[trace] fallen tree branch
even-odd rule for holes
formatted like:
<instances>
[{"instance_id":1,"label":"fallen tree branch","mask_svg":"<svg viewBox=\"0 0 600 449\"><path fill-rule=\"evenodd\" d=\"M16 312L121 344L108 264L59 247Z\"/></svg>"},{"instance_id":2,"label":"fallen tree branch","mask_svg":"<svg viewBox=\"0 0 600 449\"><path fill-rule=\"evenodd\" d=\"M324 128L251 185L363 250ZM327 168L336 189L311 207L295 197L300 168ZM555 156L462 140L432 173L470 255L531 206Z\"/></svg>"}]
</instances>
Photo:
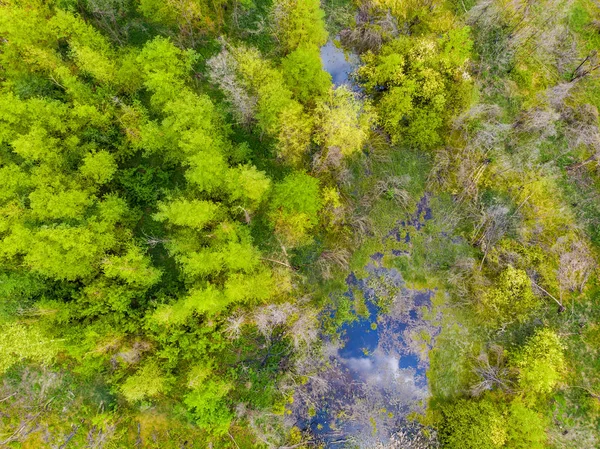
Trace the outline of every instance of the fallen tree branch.
<instances>
[{"instance_id":1,"label":"fallen tree branch","mask_svg":"<svg viewBox=\"0 0 600 449\"><path fill-rule=\"evenodd\" d=\"M546 290L540 286L534 281L532 279L532 284L534 285L551 298L560 306L563 311L565 307L557 298L556 298Z\"/></svg>"}]
</instances>

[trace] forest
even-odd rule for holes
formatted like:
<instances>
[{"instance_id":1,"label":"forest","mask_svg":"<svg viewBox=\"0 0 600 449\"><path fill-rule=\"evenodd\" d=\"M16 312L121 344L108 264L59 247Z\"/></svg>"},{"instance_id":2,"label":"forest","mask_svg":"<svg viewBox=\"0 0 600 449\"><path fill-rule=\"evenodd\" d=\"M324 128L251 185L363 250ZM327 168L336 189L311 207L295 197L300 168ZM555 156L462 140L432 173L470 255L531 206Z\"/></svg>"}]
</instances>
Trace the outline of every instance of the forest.
<instances>
[{"instance_id":1,"label":"forest","mask_svg":"<svg viewBox=\"0 0 600 449\"><path fill-rule=\"evenodd\" d=\"M600 7L597 0L0 0L0 448L180 449L592 449L600 447Z\"/></svg>"}]
</instances>

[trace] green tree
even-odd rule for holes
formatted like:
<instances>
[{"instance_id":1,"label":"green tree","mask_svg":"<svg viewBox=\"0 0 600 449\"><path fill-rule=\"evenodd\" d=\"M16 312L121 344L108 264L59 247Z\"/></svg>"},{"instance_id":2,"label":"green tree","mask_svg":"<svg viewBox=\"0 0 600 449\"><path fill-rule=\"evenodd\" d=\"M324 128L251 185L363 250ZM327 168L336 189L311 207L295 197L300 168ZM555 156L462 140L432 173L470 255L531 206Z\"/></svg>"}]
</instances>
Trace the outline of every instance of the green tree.
<instances>
[{"instance_id":1,"label":"green tree","mask_svg":"<svg viewBox=\"0 0 600 449\"><path fill-rule=\"evenodd\" d=\"M188 386L193 390L185 396L185 403L192 413L195 418L198 425L218 435L224 434L228 431L233 415L226 403L226 398L232 387L230 383L222 379L217 379L212 376L212 366L196 366L190 371Z\"/></svg>"},{"instance_id":2,"label":"green tree","mask_svg":"<svg viewBox=\"0 0 600 449\"><path fill-rule=\"evenodd\" d=\"M394 142L401 142L424 149L432 148L439 145L442 141L441 133L448 120L464 108L469 100L470 85L465 69L472 45L469 35L470 29L467 27L450 31L441 38L402 36L384 45L378 55L368 52L363 57L365 64L357 71L366 88L379 100L378 111L381 123Z\"/></svg>"},{"instance_id":3,"label":"green tree","mask_svg":"<svg viewBox=\"0 0 600 449\"><path fill-rule=\"evenodd\" d=\"M536 330L536 333L527 341L525 345L514 354L512 363L519 371L518 377L520 390L532 399L537 395L544 395L552 392L563 376L566 366L565 357L563 352L564 348L559 336L552 330L547 328Z\"/></svg>"},{"instance_id":4,"label":"green tree","mask_svg":"<svg viewBox=\"0 0 600 449\"><path fill-rule=\"evenodd\" d=\"M202 200L173 199L159 204L159 212L153 216L157 221L168 221L171 225L189 227L197 230L201 230L211 223L217 222L219 217L219 205L212 202Z\"/></svg>"},{"instance_id":5,"label":"green tree","mask_svg":"<svg viewBox=\"0 0 600 449\"><path fill-rule=\"evenodd\" d=\"M18 323L0 324L0 375L5 373L12 366L25 360L42 364L50 364L56 356L60 347L57 342L47 337L37 327Z\"/></svg>"},{"instance_id":6,"label":"green tree","mask_svg":"<svg viewBox=\"0 0 600 449\"><path fill-rule=\"evenodd\" d=\"M444 447L451 449L492 449L504 447L507 440L506 420L498 406L489 399L485 398L481 400L471 400L461 399L457 401L443 406L441 410L442 419L439 429L440 439Z\"/></svg>"},{"instance_id":7,"label":"green tree","mask_svg":"<svg viewBox=\"0 0 600 449\"><path fill-rule=\"evenodd\" d=\"M508 410L507 423L508 435L506 447L513 449L542 449L546 447L547 437L546 432L547 420L537 412L528 408L518 399L514 399L509 406Z\"/></svg>"},{"instance_id":8,"label":"green tree","mask_svg":"<svg viewBox=\"0 0 600 449\"><path fill-rule=\"evenodd\" d=\"M231 0L140 0L138 8L147 20L153 23L160 24L169 28L177 30L177 39L190 47L194 47L199 37L204 34L218 30L224 21L224 11Z\"/></svg>"},{"instance_id":9,"label":"green tree","mask_svg":"<svg viewBox=\"0 0 600 449\"><path fill-rule=\"evenodd\" d=\"M310 145L312 128L312 120L299 102L293 99L292 91L286 86L282 73L262 58L259 52L245 49L238 49L235 54L241 76L250 92L257 97L257 110L256 114L257 124L260 130L277 139L277 149L279 158L292 165L298 165Z\"/></svg>"},{"instance_id":10,"label":"green tree","mask_svg":"<svg viewBox=\"0 0 600 449\"><path fill-rule=\"evenodd\" d=\"M168 391L170 387L171 379L162 372L157 361L151 360L146 362L132 375L127 378L121 387L121 391L123 395L128 401L133 402L139 401L143 399L155 397Z\"/></svg>"},{"instance_id":11,"label":"green tree","mask_svg":"<svg viewBox=\"0 0 600 449\"><path fill-rule=\"evenodd\" d=\"M107 277L112 278L119 279L130 285L146 288L150 287L158 282L161 276L161 271L151 266L151 263L148 257L144 256L139 247L131 245L127 250L123 256L109 256L103 260L103 271Z\"/></svg>"},{"instance_id":12,"label":"green tree","mask_svg":"<svg viewBox=\"0 0 600 449\"><path fill-rule=\"evenodd\" d=\"M370 129L374 119L370 106L356 99L353 93L344 86L331 91L327 99L318 104L315 111L317 117L316 122L314 140L328 151L338 151L342 156L346 157L361 151L368 137Z\"/></svg>"},{"instance_id":13,"label":"green tree","mask_svg":"<svg viewBox=\"0 0 600 449\"><path fill-rule=\"evenodd\" d=\"M314 46L302 46L289 53L282 61L282 70L285 83L292 92L295 98L304 104L316 102L318 98L325 96L332 86L331 75L324 71L321 60L318 47Z\"/></svg>"},{"instance_id":14,"label":"green tree","mask_svg":"<svg viewBox=\"0 0 600 449\"><path fill-rule=\"evenodd\" d=\"M320 6L319 0L275 0L273 7L273 13L275 24L276 34L284 49L288 52L292 52L302 45L311 46L323 46L327 40L328 35L325 28L324 13Z\"/></svg>"},{"instance_id":15,"label":"green tree","mask_svg":"<svg viewBox=\"0 0 600 449\"><path fill-rule=\"evenodd\" d=\"M315 178L300 172L294 172L279 183L274 186L270 207L270 214L271 224L286 246L296 246L308 243L311 239L310 232L318 223L318 214L322 206L319 188L319 181Z\"/></svg>"},{"instance_id":16,"label":"green tree","mask_svg":"<svg viewBox=\"0 0 600 449\"><path fill-rule=\"evenodd\" d=\"M145 45L137 58L137 63L140 64L145 79L144 84L149 90L153 92L153 100L158 106L162 106L167 102L178 97L185 85L184 78L186 74L190 71L194 59L194 55L192 51L184 52L173 45L168 39L157 37Z\"/></svg>"},{"instance_id":17,"label":"green tree","mask_svg":"<svg viewBox=\"0 0 600 449\"><path fill-rule=\"evenodd\" d=\"M117 169L117 165L112 155L108 152L102 149L101 151L90 153L84 157L83 162L79 169L80 173L85 179L97 184L104 184L109 181L110 181Z\"/></svg>"},{"instance_id":18,"label":"green tree","mask_svg":"<svg viewBox=\"0 0 600 449\"><path fill-rule=\"evenodd\" d=\"M501 273L496 286L486 293L482 300L480 309L483 317L487 320L493 320L494 324L505 322L517 321L522 322L528 318L533 310L537 309L540 305L540 300L534 294L531 289L531 281L525 271L509 266Z\"/></svg>"}]
</instances>

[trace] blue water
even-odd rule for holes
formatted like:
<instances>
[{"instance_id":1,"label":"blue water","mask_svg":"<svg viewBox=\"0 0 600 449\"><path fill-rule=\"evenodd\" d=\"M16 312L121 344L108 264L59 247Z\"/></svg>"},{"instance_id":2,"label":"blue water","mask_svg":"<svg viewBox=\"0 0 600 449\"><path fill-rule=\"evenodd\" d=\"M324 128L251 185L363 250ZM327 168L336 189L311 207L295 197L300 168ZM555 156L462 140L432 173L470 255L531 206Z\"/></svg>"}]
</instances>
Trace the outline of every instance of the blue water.
<instances>
[{"instance_id":1,"label":"blue water","mask_svg":"<svg viewBox=\"0 0 600 449\"><path fill-rule=\"evenodd\" d=\"M378 331L371 328L372 323L376 324L376 320L368 320L364 319L349 325L342 329L345 344L339 351L340 358L359 358L366 357L370 354L375 351L379 343L379 335Z\"/></svg>"},{"instance_id":2,"label":"blue water","mask_svg":"<svg viewBox=\"0 0 600 449\"><path fill-rule=\"evenodd\" d=\"M351 85L350 74L355 70L358 65L358 57L353 54L345 52L342 48L338 48L331 40L319 50L323 64L323 68L332 76L333 83L336 87L342 85Z\"/></svg>"},{"instance_id":3,"label":"blue water","mask_svg":"<svg viewBox=\"0 0 600 449\"><path fill-rule=\"evenodd\" d=\"M374 254L371 263L367 266L368 278L359 280L352 272L347 279L348 291L344 294L351 298L358 289L365 299L366 315L351 323L345 324L340 331L342 343L333 362L341 368L332 382L334 386L330 396L321 397L321 410L301 427L311 429L312 434L323 442L326 448L335 448L341 436L362 438L373 433L369 426L352 419L342 420L336 418L341 410L354 408L353 402L372 400L374 390L380 397L376 409L389 411L394 418L385 418L391 428L399 428L402 420L426 394L426 361L403 344L382 340L384 329L400 338L413 324L423 322L421 307L431 307L431 291L412 292L406 289L401 275L397 270L384 268L381 264L382 254ZM379 294L371 285L375 279L385 279L385 284L411 295L411 303L408 310L402 316L392 319L381 314L378 306ZM380 435L379 429L377 437L385 440L385 435Z\"/></svg>"},{"instance_id":4,"label":"blue water","mask_svg":"<svg viewBox=\"0 0 600 449\"><path fill-rule=\"evenodd\" d=\"M414 368L418 367L419 361L419 357L413 354L408 354L400 357L399 366L401 369Z\"/></svg>"},{"instance_id":5,"label":"blue water","mask_svg":"<svg viewBox=\"0 0 600 449\"><path fill-rule=\"evenodd\" d=\"M336 443L342 439L352 438L359 447L372 447L376 441L385 441L391 433L406 424L405 416L412 411L419 410L427 394L426 372L428 364L425 354L417 353L418 349L404 339L416 329L431 329L423 317L423 310L431 310L433 290L414 291L407 289L399 270L382 267L384 253L374 253L366 268L369 277L359 280L353 272L345 279L348 289L344 295L354 300L355 292L361 292L366 308L365 313L356 320L340 328L341 344L328 362L332 367L329 371L330 390L318 394L318 399L313 401L321 407L311 419L299 418L297 425L308 430L328 448L341 447ZM426 195L419 203L415 214L406 221L398 222L398 226L388 236L396 235L399 240L402 230L405 234L404 241L409 242L408 229L419 230L432 215ZM388 314L383 314L378 305L381 299L386 299L394 297ZM372 427L372 420L376 421L376 432ZM368 402L371 408L363 409ZM399 252L396 256L401 256L405 252Z\"/></svg>"}]
</instances>

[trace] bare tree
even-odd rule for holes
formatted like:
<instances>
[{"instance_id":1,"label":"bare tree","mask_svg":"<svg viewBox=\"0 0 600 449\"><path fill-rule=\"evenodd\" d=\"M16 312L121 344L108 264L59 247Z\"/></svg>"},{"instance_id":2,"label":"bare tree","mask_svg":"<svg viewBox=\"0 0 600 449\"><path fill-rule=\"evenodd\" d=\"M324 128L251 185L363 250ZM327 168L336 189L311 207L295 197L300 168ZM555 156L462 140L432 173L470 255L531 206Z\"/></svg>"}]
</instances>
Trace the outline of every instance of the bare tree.
<instances>
[{"instance_id":1,"label":"bare tree","mask_svg":"<svg viewBox=\"0 0 600 449\"><path fill-rule=\"evenodd\" d=\"M336 248L329 251L324 251L320 256L317 262L317 264L320 268L322 275L325 279L332 279L332 272L333 268L337 266L340 269L346 271L349 269L350 252L344 248Z\"/></svg>"},{"instance_id":2,"label":"bare tree","mask_svg":"<svg viewBox=\"0 0 600 449\"><path fill-rule=\"evenodd\" d=\"M382 46L384 42L398 35L399 27L397 19L391 14L389 10L383 11L377 11L368 4L362 4L356 16L356 25L351 28L345 29L340 32L340 37L345 47L352 48L359 53L361 53L369 50L376 51Z\"/></svg>"},{"instance_id":3,"label":"bare tree","mask_svg":"<svg viewBox=\"0 0 600 449\"><path fill-rule=\"evenodd\" d=\"M490 391L495 388L499 388L506 392L512 392L511 371L506 364L506 358L504 349L501 346L495 345L490 348L489 352L485 352L480 355L475 362L473 370L480 380L471 386L471 395L478 397L486 391Z\"/></svg>"},{"instance_id":4,"label":"bare tree","mask_svg":"<svg viewBox=\"0 0 600 449\"><path fill-rule=\"evenodd\" d=\"M526 111L522 114L512 126L517 130L526 133L536 133L540 136L537 140L542 139L546 139L557 135L555 124L561 117L559 113L553 109L537 107Z\"/></svg>"},{"instance_id":5,"label":"bare tree","mask_svg":"<svg viewBox=\"0 0 600 449\"><path fill-rule=\"evenodd\" d=\"M128 38L129 32L133 27L143 28L143 25L135 19L124 20L133 6L133 2L129 0L83 0L80 4L89 15L96 26L107 33L113 41L123 46Z\"/></svg>"},{"instance_id":6,"label":"bare tree","mask_svg":"<svg viewBox=\"0 0 600 449\"><path fill-rule=\"evenodd\" d=\"M486 254L515 224L515 213L511 213L510 209L506 206L501 204L497 204L486 208L482 208L479 223L474 230L472 240L476 245L480 246Z\"/></svg>"},{"instance_id":7,"label":"bare tree","mask_svg":"<svg viewBox=\"0 0 600 449\"><path fill-rule=\"evenodd\" d=\"M222 41L223 47L221 52L211 58L207 61L208 71L208 75L211 82L219 87L232 107L234 116L239 123L243 125L248 126L252 123L256 107L257 99L249 94L242 84L238 75L237 62L233 54L226 48L226 44Z\"/></svg>"},{"instance_id":8,"label":"bare tree","mask_svg":"<svg viewBox=\"0 0 600 449\"><path fill-rule=\"evenodd\" d=\"M323 148L313 156L312 165L315 173L323 173L328 172L334 173L344 167L344 157L339 147L336 146Z\"/></svg>"},{"instance_id":9,"label":"bare tree","mask_svg":"<svg viewBox=\"0 0 600 449\"><path fill-rule=\"evenodd\" d=\"M575 109L573 108L564 108L563 113L563 118L567 125L565 135L569 143L569 150L575 150L581 146L587 147L591 152L590 156L583 161L568 167L571 172L591 163L597 163L600 157L600 130L598 127L598 119L599 115L598 110L595 106L588 104L584 104Z\"/></svg>"},{"instance_id":10,"label":"bare tree","mask_svg":"<svg viewBox=\"0 0 600 449\"><path fill-rule=\"evenodd\" d=\"M228 338L232 340L238 339L241 335L243 327L247 320L244 314L238 312L231 315L226 319L225 328L225 333Z\"/></svg>"},{"instance_id":11,"label":"bare tree","mask_svg":"<svg viewBox=\"0 0 600 449\"><path fill-rule=\"evenodd\" d=\"M596 73L600 67L600 58L597 50L593 50L586 55L572 73L570 81L574 82Z\"/></svg>"},{"instance_id":12,"label":"bare tree","mask_svg":"<svg viewBox=\"0 0 600 449\"><path fill-rule=\"evenodd\" d=\"M557 277L561 290L576 291L581 292L585 286L590 275L596 266L596 262L586 244L581 241L575 241L565 245L560 238L554 249L559 255L559 267L557 270Z\"/></svg>"}]
</instances>

